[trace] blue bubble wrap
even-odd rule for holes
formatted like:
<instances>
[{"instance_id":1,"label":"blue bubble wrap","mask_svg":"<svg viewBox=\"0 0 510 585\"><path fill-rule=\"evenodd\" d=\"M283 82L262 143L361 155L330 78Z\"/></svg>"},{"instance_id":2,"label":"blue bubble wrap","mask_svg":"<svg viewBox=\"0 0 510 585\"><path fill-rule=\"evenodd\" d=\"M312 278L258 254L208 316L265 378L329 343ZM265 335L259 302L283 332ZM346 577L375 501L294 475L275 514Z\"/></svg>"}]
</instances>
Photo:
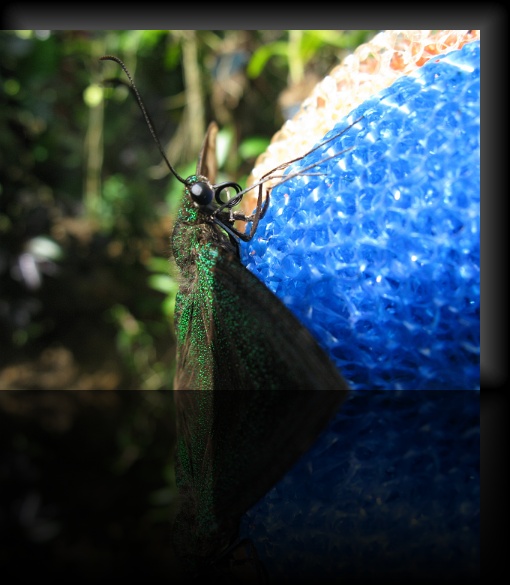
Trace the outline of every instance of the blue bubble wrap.
<instances>
[{"instance_id":1,"label":"blue bubble wrap","mask_svg":"<svg viewBox=\"0 0 510 585\"><path fill-rule=\"evenodd\" d=\"M480 89L479 42L475 42L430 61L413 74L402 78L361 105L324 137L339 135L334 139L289 168L290 174L346 149L350 150L272 189L271 204L252 241L242 246L242 259L247 268L260 278L298 317L310 329L355 389L479 389L480 223ZM360 117L353 127L339 133Z\"/></svg>"},{"instance_id":2,"label":"blue bubble wrap","mask_svg":"<svg viewBox=\"0 0 510 585\"><path fill-rule=\"evenodd\" d=\"M344 583L389 582L393 583L458 582L469 582L479 576L480 551L479 392L473 391L353 391L331 423L313 447L273 489L242 518L241 536L251 538L270 577L276 583Z\"/></svg>"},{"instance_id":3,"label":"blue bubble wrap","mask_svg":"<svg viewBox=\"0 0 510 585\"><path fill-rule=\"evenodd\" d=\"M325 137L333 136L363 115L353 127L290 169L290 173L349 147L353 149L319 167L324 175L296 178L273 190L271 205L253 241L243 246L244 261L312 331L355 389L310 451L243 518L240 533L253 541L273 583L340 582L422 582L461 578L468 582L479 577L479 391L479 360L479 41L435 59L363 104Z\"/></svg>"}]
</instances>

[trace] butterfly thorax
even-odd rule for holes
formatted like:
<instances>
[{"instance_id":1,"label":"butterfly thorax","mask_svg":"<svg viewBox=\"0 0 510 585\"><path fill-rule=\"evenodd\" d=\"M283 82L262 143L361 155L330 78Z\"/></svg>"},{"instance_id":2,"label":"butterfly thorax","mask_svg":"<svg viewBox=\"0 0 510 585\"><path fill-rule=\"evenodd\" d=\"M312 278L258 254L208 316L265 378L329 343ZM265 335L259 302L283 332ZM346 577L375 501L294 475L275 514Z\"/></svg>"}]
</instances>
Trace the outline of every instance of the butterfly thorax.
<instances>
[{"instance_id":1,"label":"butterfly thorax","mask_svg":"<svg viewBox=\"0 0 510 585\"><path fill-rule=\"evenodd\" d=\"M237 253L235 248L224 231L214 223L212 214L194 203L189 196L185 193L174 227L171 241L173 256L184 280L191 278L196 274L196 265L204 255L211 257L220 252Z\"/></svg>"}]
</instances>

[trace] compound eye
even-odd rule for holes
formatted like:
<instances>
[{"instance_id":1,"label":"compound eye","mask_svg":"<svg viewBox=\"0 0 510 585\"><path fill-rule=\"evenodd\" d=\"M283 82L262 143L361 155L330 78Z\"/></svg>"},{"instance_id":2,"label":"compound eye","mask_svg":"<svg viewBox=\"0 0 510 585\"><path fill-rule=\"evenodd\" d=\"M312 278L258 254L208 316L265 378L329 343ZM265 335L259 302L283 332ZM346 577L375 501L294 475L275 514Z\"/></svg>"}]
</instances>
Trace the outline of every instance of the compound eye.
<instances>
[{"instance_id":1,"label":"compound eye","mask_svg":"<svg viewBox=\"0 0 510 585\"><path fill-rule=\"evenodd\" d=\"M212 201L214 194L213 190L211 186L204 182L199 181L190 186L189 190L192 200L196 203L201 206L208 205Z\"/></svg>"}]
</instances>

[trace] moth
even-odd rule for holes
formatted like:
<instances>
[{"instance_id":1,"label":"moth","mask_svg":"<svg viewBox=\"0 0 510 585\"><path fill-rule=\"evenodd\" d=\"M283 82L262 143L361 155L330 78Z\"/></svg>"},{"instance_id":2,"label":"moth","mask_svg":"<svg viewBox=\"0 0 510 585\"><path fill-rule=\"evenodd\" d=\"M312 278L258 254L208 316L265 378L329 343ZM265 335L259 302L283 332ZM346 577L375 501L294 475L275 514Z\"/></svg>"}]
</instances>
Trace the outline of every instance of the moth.
<instances>
[{"instance_id":1,"label":"moth","mask_svg":"<svg viewBox=\"0 0 510 585\"><path fill-rule=\"evenodd\" d=\"M174 170L161 147L131 76L118 58L105 55L102 60L114 60L123 67L154 139L171 172L184 186L183 200L171 235L171 249L181 276L175 309L177 360L174 388L177 427L176 476L180 499L180 509L174 524L174 542L177 553L189 565L191 575L221 565L228 551L236 550L240 519L285 473L310 446L346 397L348 384L310 333L273 293L240 262L239 243L252 238L270 203L270 189L264 189L264 183L279 176L282 183L294 175L278 175L292 160L269 173L250 188L258 188L257 209L249 216L234 210L247 191L232 182L216 183L217 168L215 146L218 126L210 123L198 160L196 174L184 179ZM236 221L250 225L248 233L238 230Z\"/></svg>"},{"instance_id":2,"label":"moth","mask_svg":"<svg viewBox=\"0 0 510 585\"><path fill-rule=\"evenodd\" d=\"M296 390L345 390L347 386L337 369L309 332L272 292L239 262L239 240L251 240L269 204L270 194L266 190L264 202L262 184L258 184L259 192L256 210L250 217L232 210L245 192L235 183L215 184L216 170L215 144L218 126L210 123L198 161L196 174L186 180L184 197L172 235L172 251L180 272L180 286L176 301L175 320L177 343L177 364L174 388L196 390L263 390L292 388ZM221 197L223 189L233 186L239 191L236 196L224 202ZM248 234L238 231L235 225L236 220L252 224Z\"/></svg>"}]
</instances>

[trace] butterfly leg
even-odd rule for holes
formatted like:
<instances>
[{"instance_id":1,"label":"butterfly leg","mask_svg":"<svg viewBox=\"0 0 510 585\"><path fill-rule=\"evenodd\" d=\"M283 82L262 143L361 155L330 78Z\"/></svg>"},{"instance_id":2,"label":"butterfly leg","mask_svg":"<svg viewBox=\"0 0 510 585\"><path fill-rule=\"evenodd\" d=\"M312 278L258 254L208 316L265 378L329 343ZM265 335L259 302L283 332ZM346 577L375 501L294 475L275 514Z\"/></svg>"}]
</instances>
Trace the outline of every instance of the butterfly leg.
<instances>
[{"instance_id":1,"label":"butterfly leg","mask_svg":"<svg viewBox=\"0 0 510 585\"><path fill-rule=\"evenodd\" d=\"M229 209L229 212L219 216L217 212L212 215L212 221L229 233L231 237L240 239L247 242L253 238L259 222L264 216L268 208L270 199L269 190L266 191L266 198L262 207L262 185L260 185L257 206L255 212L249 216L241 213L237 213ZM247 222L253 222L249 234L240 231L233 225L236 220Z\"/></svg>"},{"instance_id":2,"label":"butterfly leg","mask_svg":"<svg viewBox=\"0 0 510 585\"><path fill-rule=\"evenodd\" d=\"M259 187L259 192L257 202L257 206L255 212L249 216L241 214L236 217L237 214L234 214L234 219L236 219L247 222L252 222L251 228L249 234L244 233L240 233L239 236L243 241L248 241L252 239L256 232L260 220L264 217L269 205L270 199L270 191L266 189L266 196L263 206L262 203L262 192L263 186L262 183Z\"/></svg>"}]
</instances>

